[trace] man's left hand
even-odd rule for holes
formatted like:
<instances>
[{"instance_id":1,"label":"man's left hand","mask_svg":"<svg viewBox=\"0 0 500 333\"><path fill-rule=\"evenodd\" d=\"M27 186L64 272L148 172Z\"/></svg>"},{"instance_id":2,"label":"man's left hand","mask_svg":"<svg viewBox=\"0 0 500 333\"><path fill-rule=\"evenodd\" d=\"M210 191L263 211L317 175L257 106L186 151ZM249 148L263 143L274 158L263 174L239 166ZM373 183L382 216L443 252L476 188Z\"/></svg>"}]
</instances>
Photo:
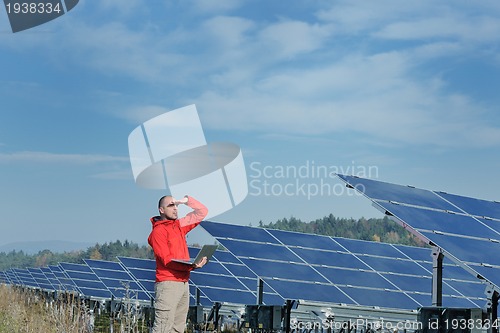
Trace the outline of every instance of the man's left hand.
<instances>
[{"instance_id":1,"label":"man's left hand","mask_svg":"<svg viewBox=\"0 0 500 333\"><path fill-rule=\"evenodd\" d=\"M179 200L175 199L174 203L177 205L183 204L187 204L188 200L188 197L187 196L183 197L183 198Z\"/></svg>"},{"instance_id":2,"label":"man's left hand","mask_svg":"<svg viewBox=\"0 0 500 333\"><path fill-rule=\"evenodd\" d=\"M198 263L193 263L192 267L194 268L192 269L198 269L204 266L207 262L207 257L203 257Z\"/></svg>"}]
</instances>

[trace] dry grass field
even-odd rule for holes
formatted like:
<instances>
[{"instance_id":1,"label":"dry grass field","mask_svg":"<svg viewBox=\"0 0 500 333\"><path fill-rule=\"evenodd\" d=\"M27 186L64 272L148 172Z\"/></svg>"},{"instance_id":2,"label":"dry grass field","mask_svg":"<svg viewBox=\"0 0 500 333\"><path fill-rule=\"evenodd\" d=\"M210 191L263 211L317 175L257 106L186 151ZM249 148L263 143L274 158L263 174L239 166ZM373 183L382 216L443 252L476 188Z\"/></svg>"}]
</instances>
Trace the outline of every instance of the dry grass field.
<instances>
[{"instance_id":1,"label":"dry grass field","mask_svg":"<svg viewBox=\"0 0 500 333\"><path fill-rule=\"evenodd\" d=\"M48 302L33 291L16 289L9 286L0 285L0 333L7 333L90 333L89 321L85 311L77 302L70 300L63 302Z\"/></svg>"}]
</instances>

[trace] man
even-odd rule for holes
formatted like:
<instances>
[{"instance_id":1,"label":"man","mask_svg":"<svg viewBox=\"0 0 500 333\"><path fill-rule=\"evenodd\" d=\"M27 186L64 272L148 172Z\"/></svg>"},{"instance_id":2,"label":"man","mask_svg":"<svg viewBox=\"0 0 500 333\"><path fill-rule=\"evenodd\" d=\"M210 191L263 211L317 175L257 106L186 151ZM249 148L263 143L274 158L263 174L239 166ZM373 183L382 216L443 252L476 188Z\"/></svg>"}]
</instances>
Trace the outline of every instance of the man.
<instances>
[{"instance_id":1,"label":"man","mask_svg":"<svg viewBox=\"0 0 500 333\"><path fill-rule=\"evenodd\" d=\"M200 223L206 216L208 212L207 208L192 197L186 196L182 200L177 200L171 196L164 196L159 200L158 209L160 215L151 218L153 229L148 238L148 242L152 248L156 259L155 308L155 317L153 333L159 333L184 332L189 306L189 290L188 281L191 270L200 268L207 262L206 258L196 265L189 265L172 261L172 259L190 259L186 239L186 234ZM184 217L179 219L177 206L183 203L194 210Z\"/></svg>"}]
</instances>

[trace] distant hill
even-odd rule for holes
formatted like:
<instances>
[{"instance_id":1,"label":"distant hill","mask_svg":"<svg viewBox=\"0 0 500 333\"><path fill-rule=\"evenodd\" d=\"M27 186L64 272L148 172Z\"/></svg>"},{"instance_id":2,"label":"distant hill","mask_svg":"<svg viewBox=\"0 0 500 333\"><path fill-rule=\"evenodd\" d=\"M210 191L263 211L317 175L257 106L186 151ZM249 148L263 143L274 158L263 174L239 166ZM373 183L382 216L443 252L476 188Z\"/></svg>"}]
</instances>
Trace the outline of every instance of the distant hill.
<instances>
[{"instance_id":1,"label":"distant hill","mask_svg":"<svg viewBox=\"0 0 500 333\"><path fill-rule=\"evenodd\" d=\"M331 213L330 215L310 222L304 222L293 217L289 219L285 218L273 223L265 224L260 221L259 226L265 228L275 229L331 236L373 241L414 246L426 246L426 244L417 238L395 222L386 217L382 218L371 218L369 219L361 218L357 220L351 219L334 217Z\"/></svg>"},{"instance_id":2,"label":"distant hill","mask_svg":"<svg viewBox=\"0 0 500 333\"><path fill-rule=\"evenodd\" d=\"M0 252L4 252L7 253L13 251L21 251L28 255L35 254L39 252L44 250L48 250L54 253L59 253L77 251L85 251L89 247L95 244L92 243L76 242L63 241L58 240L54 240L50 241L42 241L20 242L11 243L4 245L0 245Z\"/></svg>"}]
</instances>

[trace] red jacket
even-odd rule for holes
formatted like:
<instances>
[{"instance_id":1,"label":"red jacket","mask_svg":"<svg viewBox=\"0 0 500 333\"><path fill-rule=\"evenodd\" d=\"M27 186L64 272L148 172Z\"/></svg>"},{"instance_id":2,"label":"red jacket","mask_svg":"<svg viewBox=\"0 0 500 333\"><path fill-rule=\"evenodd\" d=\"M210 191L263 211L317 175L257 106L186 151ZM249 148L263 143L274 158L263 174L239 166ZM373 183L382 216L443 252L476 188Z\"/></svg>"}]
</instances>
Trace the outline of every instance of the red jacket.
<instances>
[{"instance_id":1,"label":"red jacket","mask_svg":"<svg viewBox=\"0 0 500 333\"><path fill-rule=\"evenodd\" d=\"M153 249L156 261L156 282L167 281L176 281L187 282L192 268L191 266L171 261L174 259L183 259L190 260L186 239L186 234L195 227L206 217L208 210L205 206L193 198L188 196L187 205L194 209L184 217L176 220L161 220L161 216L156 216L151 218L152 225L153 229L148 238L148 243Z\"/></svg>"}]
</instances>

